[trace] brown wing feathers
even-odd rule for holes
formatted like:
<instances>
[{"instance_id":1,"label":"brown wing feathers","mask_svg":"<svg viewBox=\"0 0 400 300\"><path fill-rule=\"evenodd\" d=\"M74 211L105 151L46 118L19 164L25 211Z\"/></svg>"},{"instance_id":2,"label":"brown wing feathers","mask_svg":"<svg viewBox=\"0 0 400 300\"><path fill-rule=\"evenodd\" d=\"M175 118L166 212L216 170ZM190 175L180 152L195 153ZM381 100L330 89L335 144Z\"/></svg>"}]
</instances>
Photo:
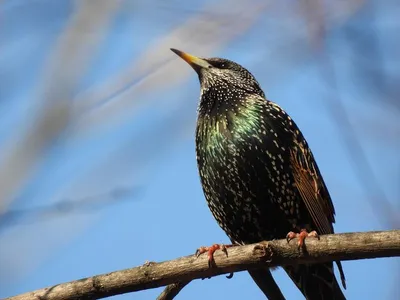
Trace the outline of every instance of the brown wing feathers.
<instances>
[{"instance_id":1,"label":"brown wing feathers","mask_svg":"<svg viewBox=\"0 0 400 300\"><path fill-rule=\"evenodd\" d=\"M329 194L327 196L327 191L323 193L326 197L321 197L322 189L326 189L323 182L321 183L321 179L312 161L308 157L312 154L308 153L304 153L307 151L300 145L299 145L291 150L291 160L295 182L295 183L308 210L317 228L316 229L319 234L326 234L333 233L333 229L332 222L334 222L334 212L331 208Z\"/></svg>"},{"instance_id":2,"label":"brown wing feathers","mask_svg":"<svg viewBox=\"0 0 400 300\"><path fill-rule=\"evenodd\" d=\"M333 205L328 191L317 167L314 163L312 153L300 144L296 143L296 145L291 151L291 160L295 182L297 188L317 228L316 229L319 234L329 234L334 232L332 223L335 223L334 215L335 213ZM345 276L340 261L337 261L337 263L343 287L346 288Z\"/></svg>"}]
</instances>

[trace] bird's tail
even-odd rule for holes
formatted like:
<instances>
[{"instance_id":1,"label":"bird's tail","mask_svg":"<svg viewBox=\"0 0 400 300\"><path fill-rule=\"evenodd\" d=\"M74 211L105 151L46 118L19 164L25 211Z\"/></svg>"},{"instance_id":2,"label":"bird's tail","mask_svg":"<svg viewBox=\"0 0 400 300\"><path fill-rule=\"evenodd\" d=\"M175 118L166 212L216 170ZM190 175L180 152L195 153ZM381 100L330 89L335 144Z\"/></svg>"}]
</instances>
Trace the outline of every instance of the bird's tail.
<instances>
[{"instance_id":1,"label":"bird's tail","mask_svg":"<svg viewBox=\"0 0 400 300\"><path fill-rule=\"evenodd\" d=\"M267 268L263 269L249 270L249 273L255 282L269 300L285 300L285 299L274 279L272 275L270 269Z\"/></svg>"},{"instance_id":2,"label":"bird's tail","mask_svg":"<svg viewBox=\"0 0 400 300\"><path fill-rule=\"evenodd\" d=\"M328 263L308 265L284 266L285 270L303 294L307 300L344 300L346 299L335 277L333 267L333 262ZM345 288L345 281L343 271L339 262L337 261L343 285Z\"/></svg>"}]
</instances>

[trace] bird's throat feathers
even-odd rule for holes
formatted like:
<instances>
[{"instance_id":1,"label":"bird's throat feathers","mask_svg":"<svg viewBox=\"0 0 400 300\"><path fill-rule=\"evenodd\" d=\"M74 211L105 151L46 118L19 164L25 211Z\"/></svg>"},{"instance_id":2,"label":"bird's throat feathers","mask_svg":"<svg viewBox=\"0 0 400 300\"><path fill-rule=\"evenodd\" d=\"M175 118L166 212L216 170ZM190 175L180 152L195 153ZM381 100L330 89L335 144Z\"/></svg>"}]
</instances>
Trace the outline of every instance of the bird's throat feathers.
<instances>
[{"instance_id":1,"label":"bird's throat feathers","mask_svg":"<svg viewBox=\"0 0 400 300\"><path fill-rule=\"evenodd\" d=\"M235 73L231 72L218 71L220 76L205 72L200 76L201 88L201 93L198 111L197 136L199 138L198 142L202 142L209 146L223 145L227 142L232 141L246 140L249 136L255 135L263 126L264 118L263 118L266 101L265 96L258 83L248 72Z\"/></svg>"},{"instance_id":2,"label":"bird's throat feathers","mask_svg":"<svg viewBox=\"0 0 400 300\"><path fill-rule=\"evenodd\" d=\"M221 141L227 139L232 140L239 139L244 136L248 136L262 128L264 121L262 117L263 104L261 99L253 97L244 98L243 95L237 98L233 95L228 99L221 99L213 95L209 97L211 93L219 93L210 89L202 94L198 111L197 134L204 140L217 140Z\"/></svg>"}]
</instances>

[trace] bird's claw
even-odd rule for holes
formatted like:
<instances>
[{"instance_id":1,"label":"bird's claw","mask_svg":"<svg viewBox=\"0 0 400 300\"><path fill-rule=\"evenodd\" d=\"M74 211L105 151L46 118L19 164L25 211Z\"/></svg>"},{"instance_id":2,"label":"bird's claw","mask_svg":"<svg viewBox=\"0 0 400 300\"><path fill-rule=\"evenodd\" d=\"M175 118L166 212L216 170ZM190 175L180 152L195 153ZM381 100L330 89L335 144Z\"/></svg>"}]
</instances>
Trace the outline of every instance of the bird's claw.
<instances>
[{"instance_id":1,"label":"bird's claw","mask_svg":"<svg viewBox=\"0 0 400 300\"><path fill-rule=\"evenodd\" d=\"M215 264L214 259L214 254L216 250L220 250L224 252L228 258L228 253L227 249L235 245L216 244L215 244L210 247L205 247L203 246L197 249L195 253L196 257L198 257L202 254L207 252L208 254L208 264L210 268Z\"/></svg>"},{"instance_id":2,"label":"bird's claw","mask_svg":"<svg viewBox=\"0 0 400 300\"><path fill-rule=\"evenodd\" d=\"M287 243L291 242L290 241L298 236L298 233L293 233L295 232L290 231L286 236Z\"/></svg>"},{"instance_id":3,"label":"bird's claw","mask_svg":"<svg viewBox=\"0 0 400 300\"><path fill-rule=\"evenodd\" d=\"M202 254L208 251L208 247L207 247L201 246L203 247L199 247L196 251L195 253L196 257L198 257Z\"/></svg>"},{"instance_id":4,"label":"bird's claw","mask_svg":"<svg viewBox=\"0 0 400 300\"><path fill-rule=\"evenodd\" d=\"M228 253L227 248L233 246L231 245L226 245L222 244L220 248L222 252L223 251L225 253L226 257L228 257Z\"/></svg>"},{"instance_id":5,"label":"bird's claw","mask_svg":"<svg viewBox=\"0 0 400 300\"><path fill-rule=\"evenodd\" d=\"M298 238L298 243L297 241L298 247L299 249L304 247L305 243L304 242L307 237L319 238L319 236L317 232L315 231L311 231L309 234L306 229L303 229L299 232L301 233L295 233L291 231L287 234L286 239L288 243L293 239L296 238Z\"/></svg>"}]
</instances>

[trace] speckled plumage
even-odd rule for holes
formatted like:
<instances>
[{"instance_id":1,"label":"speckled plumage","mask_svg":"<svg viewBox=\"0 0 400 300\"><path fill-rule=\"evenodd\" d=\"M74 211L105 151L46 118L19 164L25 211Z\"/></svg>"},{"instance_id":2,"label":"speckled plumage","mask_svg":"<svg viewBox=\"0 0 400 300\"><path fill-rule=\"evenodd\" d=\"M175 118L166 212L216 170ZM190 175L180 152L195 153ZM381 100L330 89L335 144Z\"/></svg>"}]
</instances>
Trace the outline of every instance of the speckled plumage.
<instances>
[{"instance_id":1,"label":"speckled plumage","mask_svg":"<svg viewBox=\"0 0 400 300\"><path fill-rule=\"evenodd\" d=\"M320 234L333 233L334 209L328 192L307 142L290 116L275 103L267 100L257 81L246 69L231 61L218 58L210 58L201 60L201 67L192 64L199 76L201 87L196 133L196 153L201 182L208 205L217 222L234 243L244 244L267 240L284 238L289 231L298 231L303 228L316 231ZM309 299L345 299L333 273L333 263L312 266L301 266L284 268L305 296ZM275 297L259 284L263 280L251 274L265 294Z\"/></svg>"}]
</instances>

